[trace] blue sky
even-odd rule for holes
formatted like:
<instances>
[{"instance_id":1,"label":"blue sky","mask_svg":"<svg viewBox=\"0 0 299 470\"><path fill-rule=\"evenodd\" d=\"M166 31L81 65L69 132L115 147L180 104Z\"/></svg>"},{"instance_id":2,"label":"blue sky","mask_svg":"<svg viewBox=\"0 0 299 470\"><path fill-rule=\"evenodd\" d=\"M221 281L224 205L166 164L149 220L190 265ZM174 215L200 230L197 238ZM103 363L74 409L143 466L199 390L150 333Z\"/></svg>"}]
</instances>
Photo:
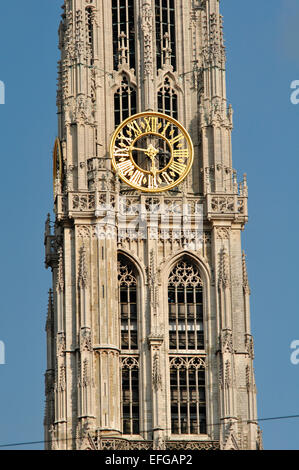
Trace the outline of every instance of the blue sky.
<instances>
[{"instance_id":1,"label":"blue sky","mask_svg":"<svg viewBox=\"0 0 299 470\"><path fill-rule=\"evenodd\" d=\"M248 268L252 291L251 306L256 355L255 364L260 418L299 414L299 367L290 363L290 343L299 337L299 322L297 292L299 256L297 246L298 235L299 107L290 103L290 83L299 78L299 3L295 0L253 0L249 2L234 0L222 0L222 9L228 60L227 70L228 98L234 107L233 161L240 177L245 171L248 175L250 220L243 236L243 244L248 256ZM16 0L12 2L2 2L0 22L0 79L6 84L6 105L0 105L1 165L1 209L0 336L6 347L6 365L0 365L0 444L43 440L44 379L45 363L45 324L48 289L50 285L50 272L44 269L43 231L46 214L52 207L51 152L56 133L56 84L58 52L57 32L62 0ZM262 422L265 449L299 449L299 419ZM17 447L21 449L44 448L37 444Z\"/></svg>"}]
</instances>

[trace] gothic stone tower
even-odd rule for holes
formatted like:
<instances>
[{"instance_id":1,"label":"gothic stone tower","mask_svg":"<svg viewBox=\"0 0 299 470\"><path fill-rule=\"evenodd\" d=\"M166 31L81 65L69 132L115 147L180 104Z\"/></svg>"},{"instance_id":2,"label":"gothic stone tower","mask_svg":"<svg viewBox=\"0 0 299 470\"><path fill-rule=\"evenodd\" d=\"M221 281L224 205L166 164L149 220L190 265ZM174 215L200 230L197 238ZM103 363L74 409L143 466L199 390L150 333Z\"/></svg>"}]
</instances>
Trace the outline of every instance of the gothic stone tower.
<instances>
[{"instance_id":1,"label":"gothic stone tower","mask_svg":"<svg viewBox=\"0 0 299 470\"><path fill-rule=\"evenodd\" d=\"M45 437L48 449L256 449L261 447L261 437L257 422L256 393L253 365L253 341L250 330L249 289L245 258L241 248L241 233L247 221L247 190L246 175L240 184L232 165L231 138L233 112L226 99L225 54L219 0L65 0L59 34L60 59L58 87L58 135L54 150L54 228L48 216L45 233L46 265L52 269L53 286L50 291L47 324L47 351ZM188 131L194 147L194 160L189 176L169 190L149 192L131 188L113 169L109 144L117 126L131 116L143 112L155 112L172 117ZM150 158L158 152L153 147L144 150Z\"/></svg>"}]
</instances>

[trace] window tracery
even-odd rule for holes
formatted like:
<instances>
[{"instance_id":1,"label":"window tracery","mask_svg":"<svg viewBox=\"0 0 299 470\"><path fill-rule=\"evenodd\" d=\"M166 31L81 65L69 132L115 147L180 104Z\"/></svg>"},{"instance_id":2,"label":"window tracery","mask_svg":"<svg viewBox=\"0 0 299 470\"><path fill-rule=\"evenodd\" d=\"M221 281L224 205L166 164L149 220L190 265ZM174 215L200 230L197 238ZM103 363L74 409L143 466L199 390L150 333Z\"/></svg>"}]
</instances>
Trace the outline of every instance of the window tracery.
<instances>
[{"instance_id":1,"label":"window tracery","mask_svg":"<svg viewBox=\"0 0 299 470\"><path fill-rule=\"evenodd\" d=\"M128 117L137 113L137 102L136 89L132 86L129 83L127 76L124 74L122 78L121 86L117 90L114 96L115 127L116 127Z\"/></svg>"},{"instance_id":2,"label":"window tracery","mask_svg":"<svg viewBox=\"0 0 299 470\"><path fill-rule=\"evenodd\" d=\"M186 261L183 260L176 264L169 277L168 288L169 322L169 348L172 350L204 350L203 313L203 284L197 267Z\"/></svg>"},{"instance_id":3,"label":"window tracery","mask_svg":"<svg viewBox=\"0 0 299 470\"><path fill-rule=\"evenodd\" d=\"M172 87L170 81L169 77L166 77L163 84L158 91L158 112L166 114L176 119L178 118L178 98L176 93Z\"/></svg>"}]
</instances>

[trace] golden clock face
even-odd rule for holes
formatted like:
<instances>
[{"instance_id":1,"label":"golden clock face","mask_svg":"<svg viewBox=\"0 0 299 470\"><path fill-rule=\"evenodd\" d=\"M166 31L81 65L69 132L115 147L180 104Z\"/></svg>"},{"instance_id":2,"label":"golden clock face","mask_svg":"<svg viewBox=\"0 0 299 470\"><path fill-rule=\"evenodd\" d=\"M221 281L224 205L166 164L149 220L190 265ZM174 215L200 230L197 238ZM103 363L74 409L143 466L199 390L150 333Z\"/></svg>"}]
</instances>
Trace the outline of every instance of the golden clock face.
<instances>
[{"instance_id":1,"label":"golden clock face","mask_svg":"<svg viewBox=\"0 0 299 470\"><path fill-rule=\"evenodd\" d=\"M188 133L178 121L164 114L153 112L145 112L129 117L116 129L111 141L110 152L114 169L122 180L135 189L147 192L160 192L169 190L179 184L188 174L192 166L194 153L191 139Z\"/></svg>"}]
</instances>

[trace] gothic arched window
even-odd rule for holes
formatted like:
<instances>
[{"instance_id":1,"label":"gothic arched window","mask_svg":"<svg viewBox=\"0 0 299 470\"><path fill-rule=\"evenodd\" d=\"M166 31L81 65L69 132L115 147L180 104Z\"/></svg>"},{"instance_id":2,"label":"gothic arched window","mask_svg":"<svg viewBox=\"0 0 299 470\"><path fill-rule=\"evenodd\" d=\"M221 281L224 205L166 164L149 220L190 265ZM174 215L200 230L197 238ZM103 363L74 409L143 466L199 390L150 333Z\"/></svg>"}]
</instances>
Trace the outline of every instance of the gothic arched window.
<instances>
[{"instance_id":1,"label":"gothic arched window","mask_svg":"<svg viewBox=\"0 0 299 470\"><path fill-rule=\"evenodd\" d=\"M203 285L198 268L186 259L184 259L177 263L170 274L168 282L169 327L169 346L170 350L178 350L196 351L204 349L203 312Z\"/></svg>"},{"instance_id":2,"label":"gothic arched window","mask_svg":"<svg viewBox=\"0 0 299 470\"><path fill-rule=\"evenodd\" d=\"M157 69L161 69L167 62L168 59L174 70L176 70L176 40L175 11L174 0L155 0L156 29L156 37L157 59Z\"/></svg>"},{"instance_id":3,"label":"gothic arched window","mask_svg":"<svg viewBox=\"0 0 299 470\"><path fill-rule=\"evenodd\" d=\"M114 96L115 123L115 126L117 126L124 120L130 116L136 114L137 110L136 95L136 89L129 85L128 80L126 75L123 75L121 84L120 88L116 92Z\"/></svg>"},{"instance_id":4,"label":"gothic arched window","mask_svg":"<svg viewBox=\"0 0 299 470\"><path fill-rule=\"evenodd\" d=\"M158 92L158 112L166 114L176 119L178 118L178 106L177 101L178 103L177 94L171 86L170 81L167 76L164 83L161 87Z\"/></svg>"},{"instance_id":5,"label":"gothic arched window","mask_svg":"<svg viewBox=\"0 0 299 470\"><path fill-rule=\"evenodd\" d=\"M137 318L138 312L138 298L137 289L138 285L137 276L134 267L126 258L121 256L118 262L119 307L120 324L121 334L121 401L121 412L122 430L123 434L139 434L139 366L138 343Z\"/></svg>"},{"instance_id":6,"label":"gothic arched window","mask_svg":"<svg viewBox=\"0 0 299 470\"><path fill-rule=\"evenodd\" d=\"M118 66L125 63L131 68L135 69L135 19L134 0L112 0L112 11L113 33L113 55L114 69L118 71Z\"/></svg>"}]
</instances>

